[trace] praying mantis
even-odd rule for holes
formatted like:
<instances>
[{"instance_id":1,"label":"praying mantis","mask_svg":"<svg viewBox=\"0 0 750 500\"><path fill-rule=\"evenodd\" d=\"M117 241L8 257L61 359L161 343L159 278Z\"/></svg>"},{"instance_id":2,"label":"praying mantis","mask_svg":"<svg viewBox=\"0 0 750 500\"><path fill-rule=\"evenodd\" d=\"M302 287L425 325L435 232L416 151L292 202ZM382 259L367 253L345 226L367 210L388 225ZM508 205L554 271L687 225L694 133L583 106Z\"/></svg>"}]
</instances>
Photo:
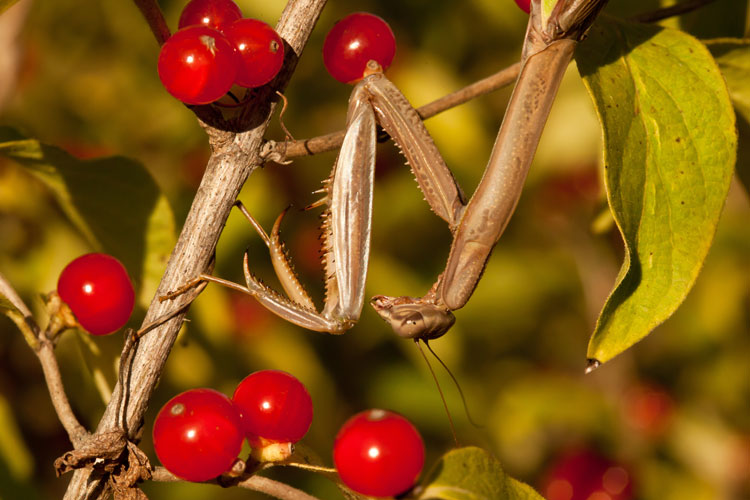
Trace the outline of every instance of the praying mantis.
<instances>
[{"instance_id":1,"label":"praying mantis","mask_svg":"<svg viewBox=\"0 0 750 500\"><path fill-rule=\"evenodd\" d=\"M319 312L296 276L279 235L279 229L285 210L277 219L269 236L240 203L240 209L268 246L275 271L287 296L282 295L263 283L250 272L247 252L243 264L246 287L205 273L162 299L170 299L203 280L217 282L251 295L273 313L290 322L307 329L334 334L344 333L356 323L364 306L365 282L369 257L377 124L381 125L403 152L431 209L447 223L453 238L446 267L430 290L422 297L376 295L369 303L400 337L427 341L444 335L456 321L453 312L466 304L479 282L492 250L502 234L519 200L525 179L558 88L576 47L607 0L532 0L531 13L522 53L520 73L482 179L468 203L417 113L397 87L386 78L379 63L369 60L364 76L354 87L349 100L345 136L331 175L321 191L326 195L312 206L328 205L324 214L323 235L326 296L323 309Z\"/></svg>"}]
</instances>

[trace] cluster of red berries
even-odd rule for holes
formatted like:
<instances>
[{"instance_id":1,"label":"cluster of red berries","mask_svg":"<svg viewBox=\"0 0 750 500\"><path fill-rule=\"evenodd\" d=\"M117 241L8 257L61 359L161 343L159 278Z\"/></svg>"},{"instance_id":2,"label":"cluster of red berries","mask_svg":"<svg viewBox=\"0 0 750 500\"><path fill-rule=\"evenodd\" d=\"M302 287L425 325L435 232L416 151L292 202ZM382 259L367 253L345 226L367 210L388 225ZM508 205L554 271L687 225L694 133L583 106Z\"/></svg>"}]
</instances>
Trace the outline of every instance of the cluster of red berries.
<instances>
[{"instance_id":1,"label":"cluster of red berries","mask_svg":"<svg viewBox=\"0 0 750 500\"><path fill-rule=\"evenodd\" d=\"M170 472L183 479L193 481L203 481L214 478L230 470L240 452L244 438L255 450L275 445L296 443L306 434L312 422L313 410L311 398L307 390L299 380L284 371L264 370L249 375L237 386L232 399L213 389L192 389L175 396L161 409L156 418L153 429L154 448L160 461Z\"/></svg>"},{"instance_id":2,"label":"cluster of red berries","mask_svg":"<svg viewBox=\"0 0 750 500\"><path fill-rule=\"evenodd\" d=\"M180 478L191 481L205 481L216 477L230 470L235 462L245 438L260 457L255 450L281 445L287 449L306 434L312 422L313 410L310 395L302 383L290 374L275 370L263 370L249 375L237 387L231 399L219 392L211 389L192 389L175 396L158 412L153 429L154 449L163 466ZM424 445L418 432L410 422L400 415L384 410L368 410L354 416L346 422L337 435L334 446L334 463L343 482L354 491L369 496L393 496L409 489L420 474L424 461Z\"/></svg>"},{"instance_id":3,"label":"cluster of red berries","mask_svg":"<svg viewBox=\"0 0 750 500\"><path fill-rule=\"evenodd\" d=\"M60 298L70 309L81 326L93 335L105 335L115 332L125 325L133 311L135 300L134 288L125 268L117 259L109 255L100 253L90 253L77 258L66 266L58 278L57 291Z\"/></svg>"},{"instance_id":4,"label":"cluster of red berries","mask_svg":"<svg viewBox=\"0 0 750 500\"><path fill-rule=\"evenodd\" d=\"M259 87L271 81L280 70L284 57L283 41L273 28L262 21L243 17L240 8L231 0L192 0L184 7L179 20L178 31L165 42L160 51L158 62L158 73L163 84L169 93L184 103L196 105L211 103L225 95L234 84L249 88Z\"/></svg>"}]
</instances>

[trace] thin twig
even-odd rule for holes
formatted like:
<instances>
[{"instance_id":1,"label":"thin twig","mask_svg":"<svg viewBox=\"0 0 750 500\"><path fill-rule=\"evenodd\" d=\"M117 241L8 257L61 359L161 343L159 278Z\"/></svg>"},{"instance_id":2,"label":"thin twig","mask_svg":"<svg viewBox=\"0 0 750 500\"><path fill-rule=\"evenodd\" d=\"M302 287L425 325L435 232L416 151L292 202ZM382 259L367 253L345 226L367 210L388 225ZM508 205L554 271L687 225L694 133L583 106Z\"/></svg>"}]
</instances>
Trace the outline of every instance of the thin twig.
<instances>
[{"instance_id":1,"label":"thin twig","mask_svg":"<svg viewBox=\"0 0 750 500\"><path fill-rule=\"evenodd\" d=\"M310 494L281 482L262 476L256 475L252 475L247 478L231 484L242 488L261 492L281 500L320 500ZM159 482L178 482L183 481L163 467L156 467L152 474L152 480ZM204 482L206 483L223 485L221 479L215 479Z\"/></svg>"},{"instance_id":2,"label":"thin twig","mask_svg":"<svg viewBox=\"0 0 750 500\"><path fill-rule=\"evenodd\" d=\"M161 10L158 4L155 0L133 0L143 15L160 46L172 35Z\"/></svg>"},{"instance_id":3,"label":"thin twig","mask_svg":"<svg viewBox=\"0 0 750 500\"><path fill-rule=\"evenodd\" d=\"M30 310L7 279L0 272L0 295L6 298L17 310L8 314L21 330L30 346L39 359L53 406L61 423L66 431L71 442L75 447L79 446L88 435L87 431L78 421L71 407L63 385L58 363L54 353L54 345L47 337L46 332L42 333Z\"/></svg>"},{"instance_id":4,"label":"thin twig","mask_svg":"<svg viewBox=\"0 0 750 500\"><path fill-rule=\"evenodd\" d=\"M480 96L487 94L510 84L517 78L521 63L516 63L485 78L418 108L417 112L423 120ZM333 150L341 146L345 131L341 130L312 138L295 141L287 141L275 143L272 148L265 148L263 156L278 162L289 158L312 155Z\"/></svg>"},{"instance_id":5,"label":"thin twig","mask_svg":"<svg viewBox=\"0 0 750 500\"><path fill-rule=\"evenodd\" d=\"M690 0L672 6L658 9L631 17L631 19L636 22L649 23L657 22L667 18L684 14L698 9L715 1L716 0Z\"/></svg>"},{"instance_id":6,"label":"thin twig","mask_svg":"<svg viewBox=\"0 0 750 500\"><path fill-rule=\"evenodd\" d=\"M52 403L58 417L63 426L66 431L71 442L75 448L79 447L89 435L88 431L79 423L71 407L64 388L57 360L54 351L54 347L51 341L43 339L40 348L36 353L42 367L45 379Z\"/></svg>"}]
</instances>

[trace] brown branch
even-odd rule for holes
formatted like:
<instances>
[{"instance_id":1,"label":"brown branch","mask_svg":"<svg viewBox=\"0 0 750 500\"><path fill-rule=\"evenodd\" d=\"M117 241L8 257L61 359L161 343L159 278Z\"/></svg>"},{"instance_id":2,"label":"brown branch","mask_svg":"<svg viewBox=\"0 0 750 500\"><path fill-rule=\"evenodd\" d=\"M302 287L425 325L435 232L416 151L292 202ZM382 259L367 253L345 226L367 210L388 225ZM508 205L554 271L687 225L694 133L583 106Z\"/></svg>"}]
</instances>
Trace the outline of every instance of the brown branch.
<instances>
[{"instance_id":1,"label":"brown branch","mask_svg":"<svg viewBox=\"0 0 750 500\"><path fill-rule=\"evenodd\" d=\"M146 20L151 30L159 44L161 45L172 35L163 14L158 4L155 0L133 0L136 5L139 9Z\"/></svg>"},{"instance_id":2,"label":"brown branch","mask_svg":"<svg viewBox=\"0 0 750 500\"><path fill-rule=\"evenodd\" d=\"M239 480L230 484L243 488L260 492L281 500L319 500L318 498L308 494L303 491L288 485L282 482L276 481L266 477L257 475L252 475L244 479ZM178 482L183 481L163 467L156 467L152 474L152 480L160 482ZM206 483L223 485L220 478L204 482Z\"/></svg>"},{"instance_id":3,"label":"brown branch","mask_svg":"<svg viewBox=\"0 0 750 500\"><path fill-rule=\"evenodd\" d=\"M514 82L518 75L520 68L520 63L516 63L485 78L418 108L417 112L423 120L429 118L446 110L467 102L475 98L497 90ZM321 136L297 141L274 142L268 141L261 156L265 159L282 162L289 158L312 155L337 149L342 143L345 131L341 130Z\"/></svg>"},{"instance_id":4,"label":"brown branch","mask_svg":"<svg viewBox=\"0 0 750 500\"><path fill-rule=\"evenodd\" d=\"M284 67L272 86L261 87L244 121L252 126L246 132L236 133L225 132L204 125L210 141L212 152L205 173L155 296L142 323L148 325L176 308L187 308L185 303L159 302L158 297L178 288L188 280L197 276L208 268L217 242L237 195L248 176L261 162L259 149L274 106L275 92L285 88L324 5L326 0L289 0L276 29L287 45ZM128 372L124 389L119 381L96 431L99 434L116 429L121 421L131 439L137 439L150 398L184 318L185 311L159 326L140 339L128 364ZM93 476L89 470L76 470L65 495L65 499L104 498L108 492L102 478ZM121 416L120 403L124 390L126 404Z\"/></svg>"},{"instance_id":5,"label":"brown branch","mask_svg":"<svg viewBox=\"0 0 750 500\"><path fill-rule=\"evenodd\" d=\"M633 21L644 23L651 23L660 21L664 19L688 13L711 3L716 0L690 0L672 6L658 9L637 15L632 18Z\"/></svg>"}]
</instances>

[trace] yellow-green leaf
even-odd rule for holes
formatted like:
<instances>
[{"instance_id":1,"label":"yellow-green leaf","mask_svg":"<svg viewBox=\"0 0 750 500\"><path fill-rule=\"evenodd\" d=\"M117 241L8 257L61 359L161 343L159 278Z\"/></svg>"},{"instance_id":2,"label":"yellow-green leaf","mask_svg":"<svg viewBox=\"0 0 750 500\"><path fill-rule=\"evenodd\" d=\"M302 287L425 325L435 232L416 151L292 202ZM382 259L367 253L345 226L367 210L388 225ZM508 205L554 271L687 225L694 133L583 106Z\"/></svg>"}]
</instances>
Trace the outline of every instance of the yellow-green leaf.
<instances>
[{"instance_id":1,"label":"yellow-green leaf","mask_svg":"<svg viewBox=\"0 0 750 500\"><path fill-rule=\"evenodd\" d=\"M499 462L488 452L478 447L465 447L453 450L445 454L432 470L422 492L418 498L422 500L437 499L452 500L544 500L533 488L505 475Z\"/></svg>"},{"instance_id":2,"label":"yellow-green leaf","mask_svg":"<svg viewBox=\"0 0 750 500\"><path fill-rule=\"evenodd\" d=\"M11 159L26 168L48 186L66 214L89 242L93 249L113 255L123 262L139 289L139 302L145 306L150 302L175 240L173 214L166 199L147 170L139 162L123 157L111 157L89 160L77 159L63 150L24 136L12 128L0 126L0 155Z\"/></svg>"},{"instance_id":3,"label":"yellow-green leaf","mask_svg":"<svg viewBox=\"0 0 750 500\"><path fill-rule=\"evenodd\" d=\"M605 147L605 182L609 204L626 245L626 255L614 289L604 305L589 345L588 357L602 362L607 361L643 338L675 311L692 287L712 242L733 172L737 143L734 112L722 75L706 47L694 38L680 31L601 18L576 54L579 70L592 97L603 128Z\"/></svg>"}]
</instances>

